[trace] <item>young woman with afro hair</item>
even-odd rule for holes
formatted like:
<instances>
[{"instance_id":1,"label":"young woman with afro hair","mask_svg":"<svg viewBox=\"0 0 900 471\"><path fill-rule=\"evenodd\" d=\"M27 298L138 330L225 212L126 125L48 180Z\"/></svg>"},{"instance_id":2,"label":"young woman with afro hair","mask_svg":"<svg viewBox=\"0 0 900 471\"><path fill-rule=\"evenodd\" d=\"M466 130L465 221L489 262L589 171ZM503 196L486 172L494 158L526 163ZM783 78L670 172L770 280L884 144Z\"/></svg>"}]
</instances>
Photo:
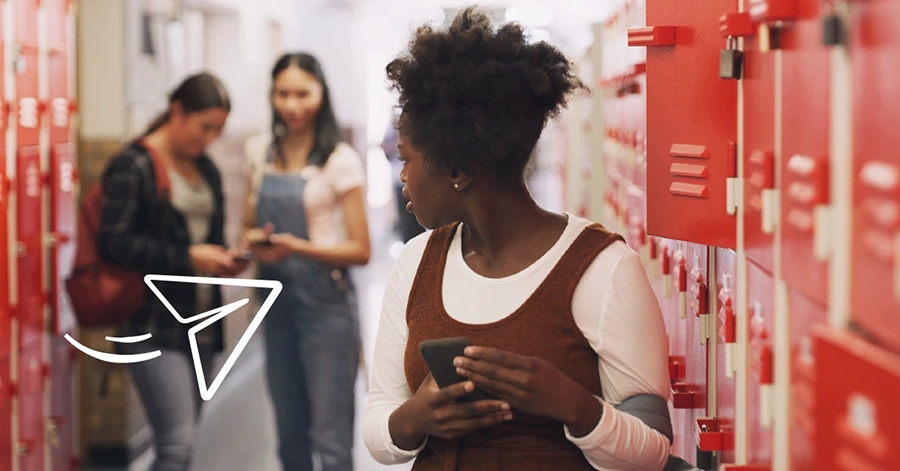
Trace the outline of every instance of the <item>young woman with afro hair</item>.
<instances>
[{"instance_id":1,"label":"young woman with afro hair","mask_svg":"<svg viewBox=\"0 0 900 471\"><path fill-rule=\"evenodd\" d=\"M414 461L413 470L662 470L669 455L670 439L614 406L637 394L668 398L667 339L660 309L639 258L616 234L573 214L548 212L535 204L522 176L546 122L558 114L571 94L583 86L563 53L545 42L529 43L521 25L506 24L496 29L487 15L476 8L462 10L448 29L418 28L405 53L387 66L388 79L400 95L399 148L404 167L401 176L408 208L425 228L435 229L410 241L396 262L386 288L363 429L364 442L375 459L385 465ZM438 388L417 347L424 340L466 336L473 344L454 363L459 374L469 380ZM497 399L455 401L477 387Z\"/></svg>"}]
</instances>

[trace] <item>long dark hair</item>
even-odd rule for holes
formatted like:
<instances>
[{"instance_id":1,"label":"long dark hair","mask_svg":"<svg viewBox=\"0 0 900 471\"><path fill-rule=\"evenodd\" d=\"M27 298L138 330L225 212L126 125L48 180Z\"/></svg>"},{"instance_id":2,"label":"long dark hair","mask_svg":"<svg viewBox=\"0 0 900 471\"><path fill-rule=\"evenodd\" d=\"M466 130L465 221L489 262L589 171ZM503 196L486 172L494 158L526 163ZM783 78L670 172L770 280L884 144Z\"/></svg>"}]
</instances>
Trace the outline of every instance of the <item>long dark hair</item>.
<instances>
[{"instance_id":1,"label":"long dark hair","mask_svg":"<svg viewBox=\"0 0 900 471\"><path fill-rule=\"evenodd\" d=\"M318 81L322 88L322 102L315 121L315 131L313 148L308 160L309 165L324 166L340 140L340 134L338 125L331 101L329 90L321 65L315 57L307 53L290 53L282 56L274 65L271 76L273 83L282 72L292 66L298 67L313 75ZM272 133L274 137L274 151L281 153L281 139L285 131L284 122L272 106Z\"/></svg>"},{"instance_id":2,"label":"long dark hair","mask_svg":"<svg viewBox=\"0 0 900 471\"><path fill-rule=\"evenodd\" d=\"M189 77L182 82L169 97L169 107L149 125L143 136L145 137L154 132L168 122L171 116L171 105L176 101L180 103L185 113L199 112L212 108L220 108L230 113L231 107L230 98L224 85L218 78L206 71Z\"/></svg>"}]
</instances>

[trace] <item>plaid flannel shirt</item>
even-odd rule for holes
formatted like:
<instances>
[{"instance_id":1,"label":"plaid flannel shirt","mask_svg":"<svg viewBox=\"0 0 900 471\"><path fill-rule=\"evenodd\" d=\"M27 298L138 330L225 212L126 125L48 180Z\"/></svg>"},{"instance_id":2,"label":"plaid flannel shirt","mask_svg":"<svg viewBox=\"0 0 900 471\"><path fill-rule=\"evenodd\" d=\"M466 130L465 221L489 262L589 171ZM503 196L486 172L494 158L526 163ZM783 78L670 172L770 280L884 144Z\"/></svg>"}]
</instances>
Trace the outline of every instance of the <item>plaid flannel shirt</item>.
<instances>
[{"instance_id":1,"label":"plaid flannel shirt","mask_svg":"<svg viewBox=\"0 0 900 471\"><path fill-rule=\"evenodd\" d=\"M102 177L103 201L97 240L100 258L144 274L154 274L195 276L189 255L190 239L185 218L167 201L161 200L156 193L156 182L153 164L149 151L138 143L132 143L111 159ZM180 324L148 288L144 291L146 298L140 309L119 328L119 335L139 335L151 333L154 347L189 351L188 330L191 325ZM199 171L212 189L215 203L207 243L224 245L224 201L221 177L214 163L205 155L198 159ZM195 314L195 285L182 283L161 283L157 286L183 318ZM197 345L219 352L223 347L223 324L219 322L197 333ZM214 301L218 307L222 301L221 289L215 289Z\"/></svg>"}]
</instances>

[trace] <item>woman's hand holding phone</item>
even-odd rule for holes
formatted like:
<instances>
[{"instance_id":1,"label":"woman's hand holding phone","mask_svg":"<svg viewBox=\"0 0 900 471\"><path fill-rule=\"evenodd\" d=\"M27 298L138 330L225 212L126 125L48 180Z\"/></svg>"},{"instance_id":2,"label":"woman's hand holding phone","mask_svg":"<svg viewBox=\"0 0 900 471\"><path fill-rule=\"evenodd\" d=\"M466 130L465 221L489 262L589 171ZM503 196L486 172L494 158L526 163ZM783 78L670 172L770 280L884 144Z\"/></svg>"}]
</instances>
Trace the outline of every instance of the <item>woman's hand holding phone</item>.
<instances>
[{"instance_id":1,"label":"woman's hand holding phone","mask_svg":"<svg viewBox=\"0 0 900 471\"><path fill-rule=\"evenodd\" d=\"M269 239L274 230L274 226L270 223L262 228L253 228L245 231L241 238L240 247L243 250L250 250L251 248L266 245L271 245Z\"/></svg>"},{"instance_id":2,"label":"woman's hand holding phone","mask_svg":"<svg viewBox=\"0 0 900 471\"><path fill-rule=\"evenodd\" d=\"M247 261L236 260L233 254L221 246L212 244L197 244L190 246L189 251L192 265L196 273L209 276L223 276L227 277L239 275L247 267Z\"/></svg>"},{"instance_id":3,"label":"woman's hand holding phone","mask_svg":"<svg viewBox=\"0 0 900 471\"><path fill-rule=\"evenodd\" d=\"M456 383L440 389L430 373L412 397L392 414L389 421L389 426L393 442L402 449L413 450L420 446L428 435L446 439L458 438L478 429L493 425L513 419L509 404L500 400L485 400L470 402L457 402L457 399L474 390L474 385L468 381Z\"/></svg>"}]
</instances>

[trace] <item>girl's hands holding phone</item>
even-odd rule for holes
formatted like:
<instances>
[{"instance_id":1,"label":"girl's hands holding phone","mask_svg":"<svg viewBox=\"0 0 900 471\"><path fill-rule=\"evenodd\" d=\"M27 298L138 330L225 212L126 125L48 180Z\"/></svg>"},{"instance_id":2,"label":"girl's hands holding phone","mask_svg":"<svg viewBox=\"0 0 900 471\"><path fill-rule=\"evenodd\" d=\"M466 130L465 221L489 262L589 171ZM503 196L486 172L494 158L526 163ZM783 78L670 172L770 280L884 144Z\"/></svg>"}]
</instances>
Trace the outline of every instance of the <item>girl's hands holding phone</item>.
<instances>
[{"instance_id":1,"label":"girl's hands holding phone","mask_svg":"<svg viewBox=\"0 0 900 471\"><path fill-rule=\"evenodd\" d=\"M195 272L202 275L215 276L223 276L228 277L239 275L247 266L247 261L236 260L233 254L221 246L212 244L197 244L190 246L189 251L192 265Z\"/></svg>"},{"instance_id":2,"label":"girl's hands holding phone","mask_svg":"<svg viewBox=\"0 0 900 471\"><path fill-rule=\"evenodd\" d=\"M393 442L402 449L413 450L420 446L428 435L446 439L458 438L475 430L511 420L512 414L508 403L500 400L487 400L457 403L456 399L470 393L475 386L469 381L454 384L440 389L430 373L412 398L405 403L392 414L389 420L389 426Z\"/></svg>"},{"instance_id":3,"label":"girl's hands holding phone","mask_svg":"<svg viewBox=\"0 0 900 471\"><path fill-rule=\"evenodd\" d=\"M253 228L245 231L241 238L240 247L243 250L249 250L255 246L262 244L269 239L274 230L274 226L270 223L262 228Z\"/></svg>"}]
</instances>

